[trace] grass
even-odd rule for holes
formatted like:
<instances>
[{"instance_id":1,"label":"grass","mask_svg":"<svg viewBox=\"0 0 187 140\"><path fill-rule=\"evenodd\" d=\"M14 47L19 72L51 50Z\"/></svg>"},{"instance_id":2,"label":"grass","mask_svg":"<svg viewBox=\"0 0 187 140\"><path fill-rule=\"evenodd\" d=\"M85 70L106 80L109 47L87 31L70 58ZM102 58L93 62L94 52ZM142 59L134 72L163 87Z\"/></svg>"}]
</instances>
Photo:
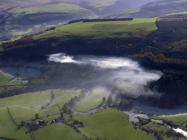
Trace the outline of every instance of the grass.
<instances>
[{"instance_id":1,"label":"grass","mask_svg":"<svg viewBox=\"0 0 187 140\"><path fill-rule=\"evenodd\" d=\"M8 118L8 114L6 108L1 108L0 111L0 136L3 137L12 138L22 140L30 140L29 135L27 135L25 134L26 130L25 129L17 130L15 125L11 122L9 116Z\"/></svg>"},{"instance_id":2,"label":"grass","mask_svg":"<svg viewBox=\"0 0 187 140\"><path fill-rule=\"evenodd\" d=\"M182 11L184 12L179 12L168 14L168 16L171 15L181 15L185 14L183 15L187 14L187 11Z\"/></svg>"},{"instance_id":3,"label":"grass","mask_svg":"<svg viewBox=\"0 0 187 140\"><path fill-rule=\"evenodd\" d=\"M74 4L62 3L56 3L52 4L48 4L40 6L41 5L37 6L22 8L16 8L11 11L12 13L19 14L23 13L25 14L29 14L44 13L70 13L68 14L75 13L79 13L84 12L87 10L83 8L82 8L78 5Z\"/></svg>"},{"instance_id":4,"label":"grass","mask_svg":"<svg viewBox=\"0 0 187 140\"><path fill-rule=\"evenodd\" d=\"M161 118L161 119L168 120L174 122L184 124L182 123L187 123L187 116L185 113L184 115L174 116L168 116L164 117L166 116L162 117Z\"/></svg>"},{"instance_id":5,"label":"grass","mask_svg":"<svg viewBox=\"0 0 187 140\"><path fill-rule=\"evenodd\" d=\"M23 81L19 79L17 79L10 75L2 72L0 70L0 94L4 94L3 93L8 91L11 90L20 88L24 86L24 84L25 86L27 82L25 81Z\"/></svg>"},{"instance_id":6,"label":"grass","mask_svg":"<svg viewBox=\"0 0 187 140\"><path fill-rule=\"evenodd\" d=\"M148 135L145 133L143 131L134 129L131 123L129 123L127 115L119 111L111 109L107 109L107 110L92 115L84 116L78 116L77 119L83 122L85 126L85 127L81 129L81 132L87 136L95 140L98 138L110 140L154 140L154 139L152 135Z\"/></svg>"},{"instance_id":7,"label":"grass","mask_svg":"<svg viewBox=\"0 0 187 140\"><path fill-rule=\"evenodd\" d=\"M7 40L3 41L0 40L0 45L6 44L7 43L11 43L16 41L22 38L23 37L23 33L22 35L16 35L13 37ZM4 50L5 49L0 46L0 52L3 52Z\"/></svg>"},{"instance_id":8,"label":"grass","mask_svg":"<svg viewBox=\"0 0 187 140\"><path fill-rule=\"evenodd\" d=\"M147 129L148 130L156 131L157 132L165 133L170 129L165 126L161 125L151 122L152 123L149 123L143 126L143 128Z\"/></svg>"},{"instance_id":9,"label":"grass","mask_svg":"<svg viewBox=\"0 0 187 140\"><path fill-rule=\"evenodd\" d=\"M23 129L17 130L15 124L11 121L10 116L8 113L7 108L8 107L13 117L17 123L21 122L22 121L27 121L34 118L35 114L38 113L41 118L46 118L46 120L51 119L58 117L59 113L59 111L56 105L62 106L69 101L72 97L79 96L79 91L68 91L54 90L53 92L55 97L53 101L48 105L47 104L49 103L51 96L51 91L49 90L47 91L46 91L31 93L21 95L10 97L4 99L0 99L0 136L3 137L15 138L21 140L27 140L29 137L25 133L26 130ZM42 109L43 106L47 106L45 109ZM51 115L52 117L48 116Z\"/></svg>"},{"instance_id":10,"label":"grass","mask_svg":"<svg viewBox=\"0 0 187 140\"><path fill-rule=\"evenodd\" d=\"M72 97L80 95L78 91L67 91L55 90L54 93L55 97L53 102L45 109L41 109L43 105L44 107L49 101L51 97L50 97L51 92L50 90L46 91L38 92L34 93L31 93L15 96L3 99L0 99L0 109L4 108L9 107L13 115L17 121L28 120L33 118L36 113L39 113L41 117L45 117L48 115L56 113L58 114L58 108L56 107L57 103L59 106L62 106L69 101Z\"/></svg>"},{"instance_id":11,"label":"grass","mask_svg":"<svg viewBox=\"0 0 187 140\"><path fill-rule=\"evenodd\" d=\"M163 138L163 140L173 140L173 138L171 137L169 137L165 134L171 129L165 126L161 125L151 122L147 124L142 127L142 128L146 129L150 131L156 132L160 134L162 134Z\"/></svg>"},{"instance_id":12,"label":"grass","mask_svg":"<svg viewBox=\"0 0 187 140\"><path fill-rule=\"evenodd\" d=\"M142 36L142 32L145 32L146 34L154 31L158 28L157 27L155 24L156 18L138 18L140 19L135 19L131 21L113 21L107 22L109 21L103 22L84 22L86 23L80 22L72 24L68 24L60 26L53 30L52 30L36 35L33 36L33 39L38 40L36 39L51 38L65 38L71 36L83 37L102 38L125 38L131 36ZM131 35L128 34L130 33Z\"/></svg>"},{"instance_id":13,"label":"grass","mask_svg":"<svg viewBox=\"0 0 187 140\"><path fill-rule=\"evenodd\" d=\"M83 136L81 134L77 133L71 128L62 124L57 124L49 126L48 126L39 130L36 133L35 131L35 136L37 140L54 140L52 139L59 140L84 140Z\"/></svg>"},{"instance_id":14,"label":"grass","mask_svg":"<svg viewBox=\"0 0 187 140\"><path fill-rule=\"evenodd\" d=\"M101 104L102 104L104 98L107 98L108 94L108 93L100 91L96 91L98 90L94 91L87 96L82 100L80 102L75 108L77 111L82 112L86 112L90 110L95 108Z\"/></svg>"},{"instance_id":15,"label":"grass","mask_svg":"<svg viewBox=\"0 0 187 140\"><path fill-rule=\"evenodd\" d=\"M103 138L107 138L107 140L113 140L134 139L145 140L143 139L151 140L154 138L150 135L147 135L142 131L134 129L132 125L128 121L128 116L125 114L119 111L111 109L107 109L107 110L97 113L93 115L83 116L73 116L84 123L84 127L80 129L81 133L77 133L76 131L69 127L61 123L49 125L34 132L34 134L37 140L52 140L50 139L61 140L62 138L65 140L83 140L85 139L82 134L84 134L90 138L95 139L98 137ZM69 101L74 97L80 95L80 91L69 91L53 90L53 92L48 90L46 91L31 93L9 97L4 99L0 99L0 136L3 137L12 138L22 140L30 140L29 134L26 134L26 129L22 128L18 130L16 126L12 120L10 115L8 114L7 107L8 107L15 121L18 123L22 121L27 121L33 119L36 113L39 113L40 118L44 118L47 120L52 120L53 118L46 117L53 114L58 114L58 110L56 104L62 106ZM52 102L48 104L51 98L52 93L54 94L54 98ZM42 107L47 107L43 109Z\"/></svg>"},{"instance_id":16,"label":"grass","mask_svg":"<svg viewBox=\"0 0 187 140\"><path fill-rule=\"evenodd\" d=\"M19 86L20 84L20 86L25 82L23 82L20 80L15 79L13 76L0 72L0 85L1 87L4 86L13 85L17 86L15 85Z\"/></svg>"},{"instance_id":17,"label":"grass","mask_svg":"<svg viewBox=\"0 0 187 140\"><path fill-rule=\"evenodd\" d=\"M128 115L120 111L113 109L107 109L97 113L90 115L86 115L74 116L74 119L81 121L84 125L84 127L80 129L80 133L78 133L70 127L60 123L54 124L49 125L38 130L34 132L34 136L35 136L37 140L49 140L53 139L58 140L84 140L83 134L84 135L93 140L97 140L98 138L102 139L113 140L125 140L123 139L132 140L154 140L153 136L133 127L131 123L128 120ZM80 95L80 91L74 91L50 90L46 90L48 91L43 91L14 96L2 99L0 99L0 137L12 138L20 140L31 140L29 134L25 133L27 130L23 128L17 130L16 126L12 120L10 114L8 113L7 106L17 124L22 121L29 121L34 118L35 114L38 113L40 118L51 121L52 120L59 117L59 111L56 105L62 106L66 103L70 101L74 97ZM159 127L159 131L165 131L165 128ZM54 96L53 100L51 100L52 93ZM154 128L158 126L150 126ZM170 138L164 138L165 140Z\"/></svg>"},{"instance_id":18,"label":"grass","mask_svg":"<svg viewBox=\"0 0 187 140\"><path fill-rule=\"evenodd\" d=\"M164 140L173 140L173 138L165 136L163 139ZM181 138L181 140L182 140L182 139Z\"/></svg>"},{"instance_id":19,"label":"grass","mask_svg":"<svg viewBox=\"0 0 187 140\"><path fill-rule=\"evenodd\" d=\"M8 75L6 75L2 73L0 73L0 86L9 85L11 82L12 77Z\"/></svg>"}]
</instances>

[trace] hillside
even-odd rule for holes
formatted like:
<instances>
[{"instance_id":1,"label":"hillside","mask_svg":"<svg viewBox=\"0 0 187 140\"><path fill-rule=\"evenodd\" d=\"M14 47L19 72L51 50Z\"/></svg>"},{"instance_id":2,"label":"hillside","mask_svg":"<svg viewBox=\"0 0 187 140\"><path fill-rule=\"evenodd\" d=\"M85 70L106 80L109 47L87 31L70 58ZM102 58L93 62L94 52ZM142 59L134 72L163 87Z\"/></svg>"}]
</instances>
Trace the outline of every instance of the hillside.
<instances>
[{"instance_id":1,"label":"hillside","mask_svg":"<svg viewBox=\"0 0 187 140\"><path fill-rule=\"evenodd\" d=\"M0 1L0 17L1 15L0 24L0 29L1 31L0 36L0 40L6 40L10 38L38 32L42 31L53 26L77 19L86 18L103 17L107 16L116 15L125 11L129 9L133 9L141 6L151 1L152 0L141 0L141 2L135 0L131 1L115 0L105 0L101 1L95 0L92 1L88 0L54 0L56 1L50 0L41 0L43 1L35 0L26 0L28 1L20 0L10 0L6 1Z\"/></svg>"},{"instance_id":2,"label":"hillside","mask_svg":"<svg viewBox=\"0 0 187 140\"><path fill-rule=\"evenodd\" d=\"M131 50L135 50L136 46L132 45L136 42L133 43L134 40L143 40L153 32L157 30L156 22L156 18L152 18L148 19L137 19L120 21L88 22L78 22L70 24L59 26L53 29L23 38L15 42L5 43L5 45L2 45L2 50L10 52L17 48L29 48L31 42L32 47L36 47L41 50L45 45L45 49L41 53L37 55L43 56L47 53L48 54L54 51L56 52L60 50L63 51L74 51L78 53L91 52L95 53L104 52L109 53L116 52L117 54L120 52L118 49L123 50L127 49ZM105 41L109 46L100 47ZM40 48L38 47L37 43L41 43ZM76 46L73 45L77 45L76 49L72 49ZM33 53L35 54L35 49L33 49ZM33 55L30 51L29 55ZM86 44L90 42L90 45ZM27 42L26 44L22 42ZM115 41L117 44L117 48ZM19 50L17 53L19 54ZM19 55L22 56L24 55Z\"/></svg>"},{"instance_id":3,"label":"hillside","mask_svg":"<svg viewBox=\"0 0 187 140\"><path fill-rule=\"evenodd\" d=\"M6 43L0 46L3 50L0 57L2 60L6 59L11 61L15 59L19 60L32 61L46 60L46 58L49 54L61 52L74 55L88 54L95 55L101 55L124 56L132 58L140 61L142 65L152 69L156 69L161 71L167 76L162 78L157 84L159 84L158 91L171 94L166 94L161 98L162 102L158 102L159 105L168 107L172 104L166 100L175 100L175 104L181 104L187 99L186 92L187 90L185 84L187 81L186 73L187 67L187 54L186 40L187 32L186 15L174 15L156 19L157 18L138 19L119 21L80 22L59 26L48 31L25 37L17 41ZM176 93L180 90L181 95L185 97L181 99ZM179 77L182 77L182 85L180 82Z\"/></svg>"},{"instance_id":4,"label":"hillside","mask_svg":"<svg viewBox=\"0 0 187 140\"><path fill-rule=\"evenodd\" d=\"M144 31L145 36L148 33L153 31L157 29L157 28L155 24L156 18L152 18L148 19L136 19L124 21L120 21L92 22L79 22L71 24L68 24L57 27L53 30L48 31L40 34L39 35L35 35L34 34L33 39L36 40L47 38L55 38L53 37L60 38L65 38L70 36L79 37L83 37L90 38L88 37L95 38L118 38L133 37L138 36L138 32L143 31ZM132 35L129 34L132 33Z\"/></svg>"},{"instance_id":5,"label":"hillside","mask_svg":"<svg viewBox=\"0 0 187 140\"><path fill-rule=\"evenodd\" d=\"M70 100L76 97L76 96L80 96L80 92L75 91L71 91L53 90L54 98L50 104L44 108L44 106L51 97L51 91L46 91L31 93L23 95L8 98L0 100L1 104L0 111L0 119L4 125L0 129L0 133L1 137L24 140L29 140L32 138L31 133L37 140L50 140L54 138L57 140L61 140L62 136L66 140L85 140L88 138L96 140L98 136L99 137L106 137L107 139L116 138L116 135L119 135L119 140L123 140L120 138L129 138L136 139L142 137L140 140L147 139L154 140L153 135L147 134L143 131L134 129L132 123L128 122L128 118L127 114L118 111L113 109L107 109L94 115L73 115L72 119L67 111L67 114L64 109L66 104L70 102ZM46 124L41 127L36 126L34 127L39 127L32 130L28 130L32 128L32 123L39 121L43 120ZM66 118L59 119L59 122L55 122L60 116L60 114L57 105L62 106L63 110L62 112ZM121 131L112 131L114 127ZM35 114L38 113L38 119L32 118L37 115ZM107 123L113 120L116 120L115 123ZM8 120L12 114L13 120ZM102 128L100 122L104 123ZM95 121L95 125L93 125L92 121ZM15 130L17 126L19 129ZM21 114L18 112L22 112ZM21 125L21 123L25 125ZM27 122L28 126L26 126ZM85 125L83 126L79 124Z\"/></svg>"},{"instance_id":6,"label":"hillside","mask_svg":"<svg viewBox=\"0 0 187 140\"><path fill-rule=\"evenodd\" d=\"M13 9L9 12L16 14L22 14L20 13L29 14L44 13L50 12L48 13L70 13L68 14L79 12L77 13L81 12L79 13L84 12L86 12L86 9L84 9L78 6L79 5L64 3L55 3L53 4L48 4L40 6L36 6L24 8L19 8Z\"/></svg>"},{"instance_id":7,"label":"hillside","mask_svg":"<svg viewBox=\"0 0 187 140\"><path fill-rule=\"evenodd\" d=\"M65 23L72 20L84 18L88 18L119 17L158 17L171 14L179 13L187 11L187 1L171 0L140 0L142 1L136 0L131 1L117 0L105 0L101 1L95 0L91 1L87 0L70 0L72 1L64 0L44 0L40 1L36 0L32 1L16 0L17 1L9 0L5 2L3 1L0 2L0 13L1 17L0 22L0 29L1 31L0 36L0 40L6 40L12 38L17 38L22 36L22 35L40 32L59 24Z\"/></svg>"},{"instance_id":8,"label":"hillside","mask_svg":"<svg viewBox=\"0 0 187 140\"><path fill-rule=\"evenodd\" d=\"M162 0L155 2L151 2L147 4L146 4L136 11L129 14L129 16L138 17L155 17L166 16L166 15L178 13L185 12L187 11L187 1L185 0Z\"/></svg>"},{"instance_id":9,"label":"hillside","mask_svg":"<svg viewBox=\"0 0 187 140\"><path fill-rule=\"evenodd\" d=\"M187 140L187 104L187 0L72 0L0 0L0 140Z\"/></svg>"},{"instance_id":10,"label":"hillside","mask_svg":"<svg viewBox=\"0 0 187 140\"><path fill-rule=\"evenodd\" d=\"M11 9L6 12L2 13L3 18L1 19L0 26L2 33L6 33L4 34L0 34L0 36L5 39L11 37L9 36L13 36L33 33L44 30L50 27L60 23L67 22L67 21L81 18L86 17L94 15L86 9L79 6L79 5L68 3L53 3L51 4L47 4L35 6L24 7L18 7Z\"/></svg>"}]
</instances>

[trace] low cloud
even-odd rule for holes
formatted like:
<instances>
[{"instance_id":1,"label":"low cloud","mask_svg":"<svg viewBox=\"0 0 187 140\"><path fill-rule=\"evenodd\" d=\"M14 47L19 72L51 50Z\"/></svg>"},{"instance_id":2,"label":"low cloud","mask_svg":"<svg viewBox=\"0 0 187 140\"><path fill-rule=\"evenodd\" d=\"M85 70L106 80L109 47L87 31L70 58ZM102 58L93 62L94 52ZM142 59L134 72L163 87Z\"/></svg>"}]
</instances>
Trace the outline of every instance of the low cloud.
<instances>
[{"instance_id":1,"label":"low cloud","mask_svg":"<svg viewBox=\"0 0 187 140\"><path fill-rule=\"evenodd\" d=\"M74 57L72 56L68 56L64 54L54 54L49 56L49 61L65 64L72 64L80 66L85 66L83 67L89 66L97 70L92 78L92 72L88 73L89 72L84 72L92 79L88 82L92 83L92 87L102 87L100 86L104 87L99 89L105 89L105 91L110 92L114 90L120 93L131 97L136 98L140 96L157 96L157 92L153 91L149 88L149 84L160 79L162 75L160 72L156 71L151 71L143 69L138 63L132 60L126 58L118 57L106 57L84 56L78 56ZM85 82L85 79L83 79L82 82ZM85 88L87 88L85 83ZM81 80L80 78L79 83Z\"/></svg>"}]
</instances>

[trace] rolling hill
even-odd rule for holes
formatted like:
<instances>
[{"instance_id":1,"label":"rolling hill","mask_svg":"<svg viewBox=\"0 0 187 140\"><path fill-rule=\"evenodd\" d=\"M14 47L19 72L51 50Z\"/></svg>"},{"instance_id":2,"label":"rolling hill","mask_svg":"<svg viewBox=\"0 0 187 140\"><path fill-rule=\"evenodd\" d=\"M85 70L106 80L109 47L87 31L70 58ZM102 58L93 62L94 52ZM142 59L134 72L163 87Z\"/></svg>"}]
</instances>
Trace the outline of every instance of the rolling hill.
<instances>
[{"instance_id":1,"label":"rolling hill","mask_svg":"<svg viewBox=\"0 0 187 140\"><path fill-rule=\"evenodd\" d=\"M176 139L185 140L187 128L187 114L180 115L165 116L165 114L174 114L178 112L183 112L183 105L186 105L187 96L187 21L186 4L187 0L164 0L156 2L149 2L153 0L133 0L131 1L117 0L28 0L9 0L0 2L0 29L2 38L17 37L0 43L0 140L74 140L169 140ZM129 15L136 18L110 18L130 10L137 10ZM132 96L138 91L139 96ZM158 116L161 112L164 116ZM142 76L133 76L137 74ZM130 78L121 78L126 76ZM128 92L132 89L133 92Z\"/></svg>"},{"instance_id":2,"label":"rolling hill","mask_svg":"<svg viewBox=\"0 0 187 140\"><path fill-rule=\"evenodd\" d=\"M129 15L129 16L138 17L155 17L166 16L166 15L178 13L185 12L187 11L187 1L185 0L162 0L155 2L151 2L147 4L146 4L139 9L137 10L138 11L130 14Z\"/></svg>"},{"instance_id":3,"label":"rolling hill","mask_svg":"<svg viewBox=\"0 0 187 140\"><path fill-rule=\"evenodd\" d=\"M101 1L97 0L89 1L91 0L70 0L72 1L64 0L41 0L43 1L35 0L26 0L28 1L20 0L9 0L7 1L0 1L0 17L1 15L0 24L0 29L1 31L0 36L0 40L6 40L12 37L19 37L23 35L28 34L39 32L51 27L76 19L87 18L115 17L141 17L139 18L146 17L155 17L178 13L185 12L187 11L187 1L175 0L134 0L130 1L118 0L105 0Z\"/></svg>"},{"instance_id":4,"label":"rolling hill","mask_svg":"<svg viewBox=\"0 0 187 140\"><path fill-rule=\"evenodd\" d=\"M135 34L135 32L142 31L144 31L145 34L152 31L156 30L157 28L155 24L156 18L151 18L149 19L136 19L124 21L116 21L96 22L79 22L72 24L63 25L58 27L54 30L48 31L38 35L34 36L33 35L33 39L52 38L56 37L59 38L65 38L69 36L79 37L83 36L81 37L102 38L123 38L133 36L133 35L127 34L133 32L135 37L137 35L138 37L138 34Z\"/></svg>"},{"instance_id":5,"label":"rolling hill","mask_svg":"<svg viewBox=\"0 0 187 140\"><path fill-rule=\"evenodd\" d=\"M25 34L29 34L38 32L65 22L77 19L86 18L103 17L107 16L116 15L125 11L131 9L137 8L153 0L141 0L141 2L136 0L131 1L117 0L105 0L101 1L97 0L89 1L91 0L70 0L72 1L64 0L41 0L43 1L35 0L26 0L28 1L20 0L8 0L6 1L0 1L0 17L1 15L0 24L0 28L1 32L0 36L0 40L5 40L11 37L20 36Z\"/></svg>"},{"instance_id":6,"label":"rolling hill","mask_svg":"<svg viewBox=\"0 0 187 140\"><path fill-rule=\"evenodd\" d=\"M52 26L54 26L60 23L66 22L70 20L78 19L80 18L87 17L93 14L86 9L79 6L80 5L70 3L60 2L62 3L58 3L42 4L23 7L9 8L7 11L1 12L3 18L1 19L0 26L2 34L1 33L2 38L9 38L12 34L12 36L16 35L20 35L24 34L33 33L44 30Z\"/></svg>"}]
</instances>

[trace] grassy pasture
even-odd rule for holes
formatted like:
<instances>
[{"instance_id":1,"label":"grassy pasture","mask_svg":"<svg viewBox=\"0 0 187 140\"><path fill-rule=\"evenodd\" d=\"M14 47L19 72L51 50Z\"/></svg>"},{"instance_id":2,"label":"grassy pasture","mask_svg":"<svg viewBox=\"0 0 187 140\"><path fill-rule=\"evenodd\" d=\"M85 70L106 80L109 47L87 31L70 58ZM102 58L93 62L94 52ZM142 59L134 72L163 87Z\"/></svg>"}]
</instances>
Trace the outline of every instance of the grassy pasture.
<instances>
[{"instance_id":1,"label":"grassy pasture","mask_svg":"<svg viewBox=\"0 0 187 140\"><path fill-rule=\"evenodd\" d=\"M27 121L33 119L36 113L38 113L40 118L51 121L52 120L59 117L59 111L57 105L62 106L66 103L70 101L74 97L80 95L80 91L72 91L52 90L43 91L14 96L2 99L0 99L0 137L14 138L20 140L31 140L30 135L24 132L28 131L24 128L18 129L14 122L18 123L22 121ZM111 140L122 140L127 139L132 140L136 139L141 140L154 140L154 138L151 134L147 134L139 129L135 129L132 124L128 120L128 115L120 111L113 109L107 109L100 112L90 115L85 115L73 116L73 118L84 123L84 127L80 128L80 133L78 133L70 127L61 123L52 124L34 131L34 135L37 140L49 140L53 139L58 140L64 139L65 140L84 140L85 138L83 135L93 140L97 140L97 138ZM147 127L150 129L154 128L162 132L166 131L164 127L157 126L150 124ZM89 98L96 97L95 94ZM55 97L51 98L52 93ZM89 104L86 101L84 105ZM164 140L169 139L165 137ZM13 116L14 121L12 119Z\"/></svg>"},{"instance_id":2,"label":"grassy pasture","mask_svg":"<svg viewBox=\"0 0 187 140\"><path fill-rule=\"evenodd\" d=\"M55 125L47 126L47 127L40 129L36 132L35 133L36 139L39 140L53 140L51 139L60 140L84 140L83 136L81 134L77 133L71 128L62 124L57 124Z\"/></svg>"},{"instance_id":3,"label":"grassy pasture","mask_svg":"<svg viewBox=\"0 0 187 140\"><path fill-rule=\"evenodd\" d=\"M152 135L148 135L145 133L143 131L134 129L131 123L129 123L127 115L119 111L111 109L107 109L107 110L92 115L84 116L78 116L77 119L78 119L84 123L85 127L81 129L81 132L87 136L93 138L91 139L95 140L98 138L110 140L154 140L153 136Z\"/></svg>"},{"instance_id":4,"label":"grassy pasture","mask_svg":"<svg viewBox=\"0 0 187 140\"><path fill-rule=\"evenodd\" d=\"M20 84L20 86L24 83L20 80L18 80L13 77L13 76L6 74L0 72L0 86L16 85L19 86Z\"/></svg>"},{"instance_id":5,"label":"grassy pasture","mask_svg":"<svg viewBox=\"0 0 187 140\"><path fill-rule=\"evenodd\" d=\"M159 132L163 132L164 133L168 131L170 129L165 126L156 124L157 123L150 122L152 123L149 123L143 126L143 128L154 131Z\"/></svg>"},{"instance_id":6,"label":"grassy pasture","mask_svg":"<svg viewBox=\"0 0 187 140\"><path fill-rule=\"evenodd\" d=\"M82 112L86 112L90 110L95 108L101 104L102 104L104 98L106 99L108 95L108 93L100 91L100 92L96 90L97 91L94 91L87 96L82 100L80 102L75 108L77 111Z\"/></svg>"},{"instance_id":7,"label":"grassy pasture","mask_svg":"<svg viewBox=\"0 0 187 140\"><path fill-rule=\"evenodd\" d=\"M161 117L161 119L168 120L174 122L184 124L182 123L187 123L187 114L183 114L185 115L171 116L167 116Z\"/></svg>"},{"instance_id":8,"label":"grassy pasture","mask_svg":"<svg viewBox=\"0 0 187 140\"><path fill-rule=\"evenodd\" d=\"M182 11L184 12L179 12L168 14L169 15L180 15L187 14L187 11Z\"/></svg>"},{"instance_id":9,"label":"grassy pasture","mask_svg":"<svg viewBox=\"0 0 187 140\"><path fill-rule=\"evenodd\" d=\"M147 34L151 32L156 30L157 28L155 24L156 18L141 18L139 19L135 19L131 21L116 21L96 22L81 22L70 24L63 25L56 28L57 29L52 30L36 35L33 36L33 39L38 40L36 39L49 38L67 38L72 36L83 37L102 38L125 38L131 36L135 36L135 37L139 35L139 33L145 32L145 34Z\"/></svg>"},{"instance_id":10,"label":"grassy pasture","mask_svg":"<svg viewBox=\"0 0 187 140\"><path fill-rule=\"evenodd\" d=\"M10 84L10 83L12 80L11 81L12 77L11 76L3 74L4 73L0 73L0 86L2 86Z\"/></svg>"},{"instance_id":11,"label":"grassy pasture","mask_svg":"<svg viewBox=\"0 0 187 140\"><path fill-rule=\"evenodd\" d=\"M22 81L21 79L17 79L14 77L8 74L4 73L0 71L0 94L1 94L10 90L18 89L19 88L23 87L26 83L26 81Z\"/></svg>"},{"instance_id":12,"label":"grassy pasture","mask_svg":"<svg viewBox=\"0 0 187 140\"><path fill-rule=\"evenodd\" d=\"M15 138L21 140L25 140L29 139L29 135L25 134L26 130L25 129L21 129L17 130L16 127L9 114L7 109L8 107L10 111L12 116L16 122L16 123L20 123L22 121L27 121L33 119L36 113L38 113L41 118L45 118L46 120L50 120L54 118L57 118L59 114L59 109L58 111L57 105L62 106L66 103L72 98L76 96L79 96L79 91L67 91L55 90L53 91L54 97L53 101L52 99L51 101L51 91L45 91L33 93L29 93L21 95L0 99L0 136L3 137ZM46 108L41 108L44 107Z\"/></svg>"}]
</instances>

